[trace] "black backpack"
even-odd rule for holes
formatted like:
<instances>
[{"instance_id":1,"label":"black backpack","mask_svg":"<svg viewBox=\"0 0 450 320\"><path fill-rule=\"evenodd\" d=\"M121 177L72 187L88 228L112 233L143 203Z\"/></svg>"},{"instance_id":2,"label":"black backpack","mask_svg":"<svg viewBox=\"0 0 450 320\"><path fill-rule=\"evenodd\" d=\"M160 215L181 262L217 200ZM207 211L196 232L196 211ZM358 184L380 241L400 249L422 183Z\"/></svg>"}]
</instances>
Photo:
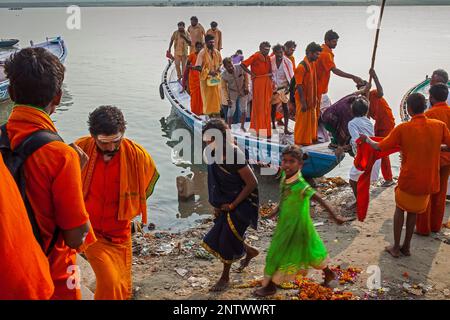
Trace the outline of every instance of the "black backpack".
<instances>
[{"instance_id":1,"label":"black backpack","mask_svg":"<svg viewBox=\"0 0 450 320\"><path fill-rule=\"evenodd\" d=\"M295 76L293 76L290 82L289 86L289 90L290 92L295 94L296 90L296 85ZM309 69L307 65L304 60L303 60L299 63L303 65L307 73L308 71L309 73Z\"/></svg>"},{"instance_id":2,"label":"black backpack","mask_svg":"<svg viewBox=\"0 0 450 320\"><path fill-rule=\"evenodd\" d=\"M26 183L23 166L27 158L41 147L53 141L64 141L58 134L48 130L38 130L29 136L18 146L12 151L9 138L7 134L6 123L0 127L0 152L2 155L4 162L14 179L24 202L34 235L46 255L48 256L56 243L59 233L58 226L56 228L49 245L47 249L45 249L37 222L32 208L25 191Z\"/></svg>"}]
</instances>

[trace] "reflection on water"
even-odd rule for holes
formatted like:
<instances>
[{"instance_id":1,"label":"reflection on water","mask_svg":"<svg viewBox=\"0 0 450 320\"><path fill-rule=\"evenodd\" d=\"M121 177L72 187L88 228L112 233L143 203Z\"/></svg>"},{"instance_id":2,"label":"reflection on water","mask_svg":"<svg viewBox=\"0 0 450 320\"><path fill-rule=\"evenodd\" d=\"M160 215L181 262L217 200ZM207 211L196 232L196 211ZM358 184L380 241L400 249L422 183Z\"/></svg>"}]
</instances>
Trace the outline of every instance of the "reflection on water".
<instances>
[{"instance_id":1,"label":"reflection on water","mask_svg":"<svg viewBox=\"0 0 450 320\"><path fill-rule=\"evenodd\" d=\"M69 110L70 108L73 104L73 98L65 84L63 84L63 95L61 100L61 104L57 107L55 114L61 113ZM6 122L11 112L14 105L14 103L9 99L1 101L0 102L0 124L2 124ZM55 118L52 114L52 119L56 124L57 122L57 118Z\"/></svg>"}]
</instances>

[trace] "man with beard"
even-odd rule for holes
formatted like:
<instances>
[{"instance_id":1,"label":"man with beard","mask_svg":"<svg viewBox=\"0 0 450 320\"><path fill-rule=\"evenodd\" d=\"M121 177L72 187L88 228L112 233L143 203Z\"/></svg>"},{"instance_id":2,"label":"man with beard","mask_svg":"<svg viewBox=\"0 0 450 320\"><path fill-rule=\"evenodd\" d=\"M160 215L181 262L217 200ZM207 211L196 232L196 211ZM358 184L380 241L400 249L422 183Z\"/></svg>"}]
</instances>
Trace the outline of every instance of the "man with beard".
<instances>
[{"instance_id":1,"label":"man with beard","mask_svg":"<svg viewBox=\"0 0 450 320\"><path fill-rule=\"evenodd\" d=\"M131 275L132 257L131 222L136 216L141 215L143 224L147 224L147 210L146 199L152 194L159 175L151 156L139 145L124 137L126 125L122 112L115 106L101 106L93 111L89 116L88 124L91 136L81 138L75 143L90 157L82 172L83 194L87 209L91 216L93 228L98 241L86 249L85 253L96 275L96 284L95 299L120 300L130 299L132 291L132 279Z\"/></svg>"},{"instance_id":2,"label":"man with beard","mask_svg":"<svg viewBox=\"0 0 450 320\"><path fill-rule=\"evenodd\" d=\"M220 114L221 99L220 92L220 69L222 62L222 58L219 51L215 47L215 37L209 34L205 38L206 47L201 50L198 54L196 64L192 70L196 70L200 71L200 87L203 105L203 114L214 117Z\"/></svg>"},{"instance_id":3,"label":"man with beard","mask_svg":"<svg viewBox=\"0 0 450 320\"><path fill-rule=\"evenodd\" d=\"M295 95L296 105L296 120L294 132L294 140L296 145L306 146L318 142L318 134L317 130L318 124L317 115L317 111L319 107L319 103L317 91L317 82L316 67L315 62L323 49L317 44L313 42L306 47L306 55L296 68L294 74L296 85L296 91Z\"/></svg>"},{"instance_id":4,"label":"man with beard","mask_svg":"<svg viewBox=\"0 0 450 320\"><path fill-rule=\"evenodd\" d=\"M264 40L259 47L259 51L255 53L241 63L241 66L245 72L251 75L253 92L250 129L255 132L257 136L270 138L272 134L271 127L271 102L274 86L275 86L272 79L271 63L269 55L271 47L270 43Z\"/></svg>"}]
</instances>

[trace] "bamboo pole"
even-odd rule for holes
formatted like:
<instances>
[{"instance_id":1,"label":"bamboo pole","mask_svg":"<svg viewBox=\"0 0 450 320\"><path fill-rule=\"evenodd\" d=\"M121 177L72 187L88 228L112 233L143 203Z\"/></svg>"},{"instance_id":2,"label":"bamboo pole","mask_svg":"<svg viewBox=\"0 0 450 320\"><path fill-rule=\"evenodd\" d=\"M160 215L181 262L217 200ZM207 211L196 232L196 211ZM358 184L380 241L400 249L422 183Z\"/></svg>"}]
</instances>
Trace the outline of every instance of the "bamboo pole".
<instances>
[{"instance_id":1,"label":"bamboo pole","mask_svg":"<svg viewBox=\"0 0 450 320\"><path fill-rule=\"evenodd\" d=\"M374 45L371 64L371 69L373 69L375 65L376 54L378 46L378 43L381 26L382 19L386 2L386 0L382 0L380 15L378 21L377 28ZM369 83L373 82L372 81L372 76L370 76L369 79Z\"/></svg>"}]
</instances>

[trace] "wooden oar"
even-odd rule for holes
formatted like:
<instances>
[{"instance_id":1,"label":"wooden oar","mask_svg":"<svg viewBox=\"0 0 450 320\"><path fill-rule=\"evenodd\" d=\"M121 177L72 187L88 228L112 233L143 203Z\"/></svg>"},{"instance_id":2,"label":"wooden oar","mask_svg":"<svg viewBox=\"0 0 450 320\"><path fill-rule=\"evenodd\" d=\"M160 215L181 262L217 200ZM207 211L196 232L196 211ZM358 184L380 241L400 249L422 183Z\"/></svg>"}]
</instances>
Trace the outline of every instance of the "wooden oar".
<instances>
[{"instance_id":1,"label":"wooden oar","mask_svg":"<svg viewBox=\"0 0 450 320\"><path fill-rule=\"evenodd\" d=\"M371 64L371 69L373 69L375 65L375 61L378 44L379 37L381 26L382 19L386 2L386 0L382 0L381 8L377 28L374 45ZM370 76L369 78L369 82L370 84L372 80L372 76Z\"/></svg>"}]
</instances>

